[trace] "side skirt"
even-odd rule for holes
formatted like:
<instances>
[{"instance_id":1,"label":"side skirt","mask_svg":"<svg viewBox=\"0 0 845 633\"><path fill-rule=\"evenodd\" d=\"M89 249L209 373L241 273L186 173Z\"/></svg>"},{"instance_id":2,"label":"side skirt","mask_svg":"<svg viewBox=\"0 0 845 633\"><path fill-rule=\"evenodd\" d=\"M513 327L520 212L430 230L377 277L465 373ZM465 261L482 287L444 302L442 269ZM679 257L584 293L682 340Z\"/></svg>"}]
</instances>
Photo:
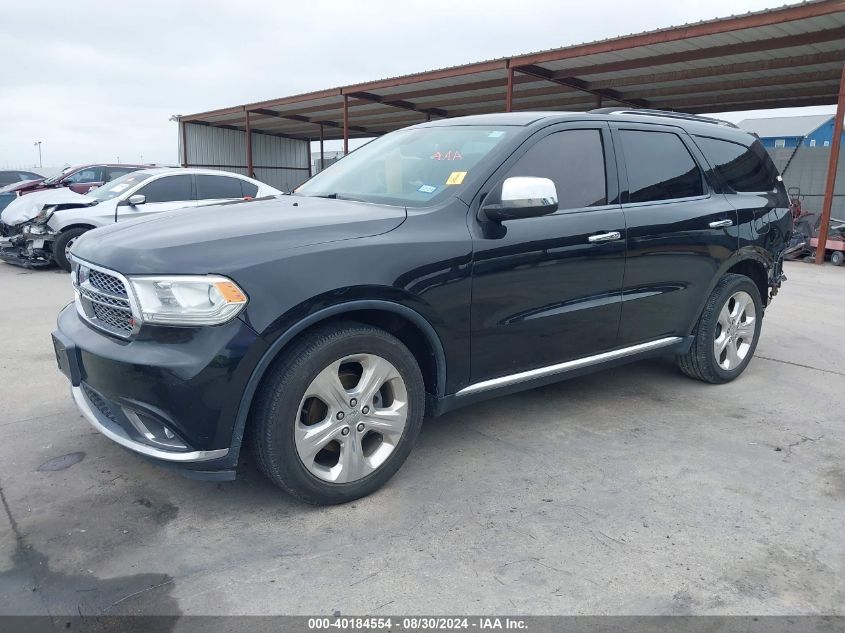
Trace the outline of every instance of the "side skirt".
<instances>
[{"instance_id":1,"label":"side skirt","mask_svg":"<svg viewBox=\"0 0 845 633\"><path fill-rule=\"evenodd\" d=\"M687 337L668 337L594 355L491 379L468 385L454 394L446 396L430 403L429 415L438 416L454 409L488 399L550 384L603 369L625 364L646 358L666 354L682 354L689 350L693 337Z\"/></svg>"}]
</instances>

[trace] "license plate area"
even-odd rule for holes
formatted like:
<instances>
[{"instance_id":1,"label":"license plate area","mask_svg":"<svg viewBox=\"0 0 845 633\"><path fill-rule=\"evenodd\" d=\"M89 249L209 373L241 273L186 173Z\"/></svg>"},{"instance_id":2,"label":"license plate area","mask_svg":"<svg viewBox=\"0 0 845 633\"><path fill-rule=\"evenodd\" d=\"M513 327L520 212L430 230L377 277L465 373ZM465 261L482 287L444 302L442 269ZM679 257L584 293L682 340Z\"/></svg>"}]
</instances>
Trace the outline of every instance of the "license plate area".
<instances>
[{"instance_id":1,"label":"license plate area","mask_svg":"<svg viewBox=\"0 0 845 633\"><path fill-rule=\"evenodd\" d=\"M54 333L52 338L57 364L59 369L71 382L73 386L78 386L81 381L79 368L77 359L76 348L65 343Z\"/></svg>"}]
</instances>

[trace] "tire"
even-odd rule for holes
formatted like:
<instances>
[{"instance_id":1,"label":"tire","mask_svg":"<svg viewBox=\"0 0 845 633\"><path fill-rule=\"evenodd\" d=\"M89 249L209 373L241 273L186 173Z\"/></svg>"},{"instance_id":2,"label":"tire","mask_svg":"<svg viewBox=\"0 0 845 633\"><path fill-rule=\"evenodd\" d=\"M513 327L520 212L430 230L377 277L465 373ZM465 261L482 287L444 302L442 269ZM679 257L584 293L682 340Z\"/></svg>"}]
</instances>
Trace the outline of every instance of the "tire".
<instances>
[{"instance_id":1,"label":"tire","mask_svg":"<svg viewBox=\"0 0 845 633\"><path fill-rule=\"evenodd\" d=\"M275 484L293 496L312 504L329 505L348 502L370 494L385 484L405 461L419 434L425 411L425 389L420 369L413 355L397 338L378 328L351 322L341 322L318 327L296 342L270 370L258 392L249 423L250 442L260 470Z\"/></svg>"},{"instance_id":2,"label":"tire","mask_svg":"<svg viewBox=\"0 0 845 633\"><path fill-rule=\"evenodd\" d=\"M682 372L693 378L715 384L725 383L735 379L744 371L754 354L762 325L763 307L759 291L755 283L745 275L729 274L720 279L709 298L693 332L694 339L688 352L677 357L678 364ZM717 346L723 350L717 355Z\"/></svg>"},{"instance_id":3,"label":"tire","mask_svg":"<svg viewBox=\"0 0 845 633\"><path fill-rule=\"evenodd\" d=\"M73 243L77 238L90 229L84 228L72 228L60 233L53 244L53 259L58 266L66 271L70 272L71 268L67 255Z\"/></svg>"},{"instance_id":4,"label":"tire","mask_svg":"<svg viewBox=\"0 0 845 633\"><path fill-rule=\"evenodd\" d=\"M845 260L845 254L841 251L832 251L830 258L830 263L835 266L841 266Z\"/></svg>"}]
</instances>

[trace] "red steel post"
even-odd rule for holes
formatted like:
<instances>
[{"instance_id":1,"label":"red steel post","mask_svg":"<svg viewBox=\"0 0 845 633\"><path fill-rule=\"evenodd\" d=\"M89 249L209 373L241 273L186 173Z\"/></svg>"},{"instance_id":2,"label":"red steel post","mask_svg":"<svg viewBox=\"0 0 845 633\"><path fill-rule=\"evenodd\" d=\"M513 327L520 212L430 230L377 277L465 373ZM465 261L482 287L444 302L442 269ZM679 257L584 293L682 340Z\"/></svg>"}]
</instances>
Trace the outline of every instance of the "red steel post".
<instances>
[{"instance_id":1,"label":"red steel post","mask_svg":"<svg viewBox=\"0 0 845 633\"><path fill-rule=\"evenodd\" d=\"M254 177L253 160L252 137L250 119L250 111L246 109L245 114L246 121L245 126L245 135L247 176Z\"/></svg>"},{"instance_id":2,"label":"red steel post","mask_svg":"<svg viewBox=\"0 0 845 633\"><path fill-rule=\"evenodd\" d=\"M842 138L843 118L845 114L845 66L843 66L840 82L831 148L829 159L825 191L823 201L821 219L818 234L818 243L815 263L821 265L824 261L826 240L829 228L835 184Z\"/></svg>"},{"instance_id":3,"label":"red steel post","mask_svg":"<svg viewBox=\"0 0 845 633\"><path fill-rule=\"evenodd\" d=\"M343 149L344 155L348 154L349 134L349 123L348 100L348 96L344 94L343 99Z\"/></svg>"}]
</instances>

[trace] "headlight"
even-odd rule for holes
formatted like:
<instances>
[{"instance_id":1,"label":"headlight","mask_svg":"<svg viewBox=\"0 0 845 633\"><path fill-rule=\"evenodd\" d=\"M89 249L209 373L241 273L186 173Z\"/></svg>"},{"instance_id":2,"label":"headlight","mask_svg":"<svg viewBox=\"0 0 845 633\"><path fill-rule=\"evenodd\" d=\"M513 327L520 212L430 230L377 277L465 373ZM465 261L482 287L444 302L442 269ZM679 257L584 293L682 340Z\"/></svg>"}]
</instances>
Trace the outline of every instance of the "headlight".
<instances>
[{"instance_id":1,"label":"headlight","mask_svg":"<svg viewBox=\"0 0 845 633\"><path fill-rule=\"evenodd\" d=\"M33 219L34 223L39 224L46 224L49 220L53 214L55 208L54 204L50 206L44 206Z\"/></svg>"},{"instance_id":2,"label":"headlight","mask_svg":"<svg viewBox=\"0 0 845 633\"><path fill-rule=\"evenodd\" d=\"M130 281L134 289L143 321L154 324L173 325L214 325L221 324L232 319L243 309L247 302L247 295L233 282L224 276L203 276L130 277Z\"/></svg>"}]
</instances>

